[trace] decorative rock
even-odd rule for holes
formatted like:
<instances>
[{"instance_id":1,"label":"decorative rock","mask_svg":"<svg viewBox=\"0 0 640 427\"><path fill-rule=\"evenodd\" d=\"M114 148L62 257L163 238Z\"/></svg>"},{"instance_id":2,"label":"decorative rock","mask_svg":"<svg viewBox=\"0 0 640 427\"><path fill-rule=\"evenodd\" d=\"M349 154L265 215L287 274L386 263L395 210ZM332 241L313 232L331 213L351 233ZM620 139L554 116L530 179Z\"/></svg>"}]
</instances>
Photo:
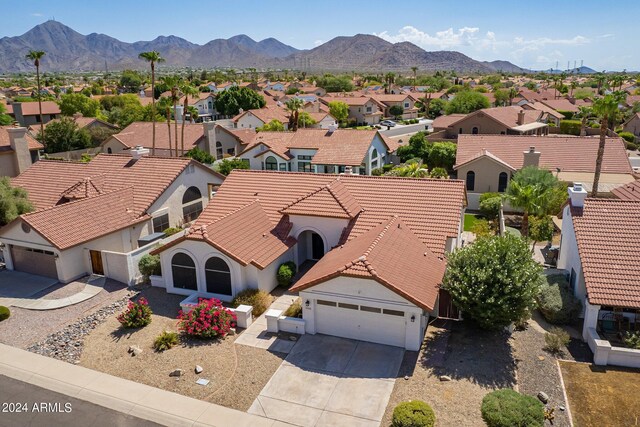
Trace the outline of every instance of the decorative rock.
<instances>
[{"instance_id":1,"label":"decorative rock","mask_svg":"<svg viewBox=\"0 0 640 427\"><path fill-rule=\"evenodd\" d=\"M543 356L538 356L538 358L540 361L544 361L545 359L545 357Z\"/></svg>"},{"instance_id":2,"label":"decorative rock","mask_svg":"<svg viewBox=\"0 0 640 427\"><path fill-rule=\"evenodd\" d=\"M548 395L544 392L542 392L542 391L538 393L537 396L540 401L546 404L547 402L548 404L549 399Z\"/></svg>"},{"instance_id":3,"label":"decorative rock","mask_svg":"<svg viewBox=\"0 0 640 427\"><path fill-rule=\"evenodd\" d=\"M200 365L196 365L195 368L195 373L197 374L201 374L199 373L203 372L203 368Z\"/></svg>"},{"instance_id":4,"label":"decorative rock","mask_svg":"<svg viewBox=\"0 0 640 427\"><path fill-rule=\"evenodd\" d=\"M230 328L228 334L229 336L233 336L237 334L237 332L235 328Z\"/></svg>"},{"instance_id":5,"label":"decorative rock","mask_svg":"<svg viewBox=\"0 0 640 427\"><path fill-rule=\"evenodd\" d=\"M409 376L405 375L404 378L404 380L409 380Z\"/></svg>"},{"instance_id":6,"label":"decorative rock","mask_svg":"<svg viewBox=\"0 0 640 427\"><path fill-rule=\"evenodd\" d=\"M183 372L183 370L181 369L176 369L170 373L169 376L172 377L178 377L182 376Z\"/></svg>"},{"instance_id":7,"label":"decorative rock","mask_svg":"<svg viewBox=\"0 0 640 427\"><path fill-rule=\"evenodd\" d=\"M141 348L137 347L135 347L132 352L133 357L134 356L137 356L141 354L143 351Z\"/></svg>"},{"instance_id":8,"label":"decorative rock","mask_svg":"<svg viewBox=\"0 0 640 427\"><path fill-rule=\"evenodd\" d=\"M440 381L445 382L451 381L452 380L450 376L444 375L443 375L439 377Z\"/></svg>"},{"instance_id":9,"label":"decorative rock","mask_svg":"<svg viewBox=\"0 0 640 427\"><path fill-rule=\"evenodd\" d=\"M559 408L561 411L565 411L566 409L564 405L560 405Z\"/></svg>"}]
</instances>

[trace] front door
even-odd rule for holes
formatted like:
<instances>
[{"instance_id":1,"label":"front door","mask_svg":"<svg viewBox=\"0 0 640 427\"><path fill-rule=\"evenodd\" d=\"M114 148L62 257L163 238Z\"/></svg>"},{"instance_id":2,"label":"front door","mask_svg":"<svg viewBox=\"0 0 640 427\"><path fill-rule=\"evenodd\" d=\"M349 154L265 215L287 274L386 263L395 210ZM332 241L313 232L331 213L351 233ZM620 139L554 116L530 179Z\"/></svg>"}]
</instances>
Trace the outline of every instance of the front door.
<instances>
[{"instance_id":1,"label":"front door","mask_svg":"<svg viewBox=\"0 0 640 427\"><path fill-rule=\"evenodd\" d=\"M312 233L312 259L317 260L319 260L324 254L324 243L321 237L316 233Z\"/></svg>"},{"instance_id":2,"label":"front door","mask_svg":"<svg viewBox=\"0 0 640 427\"><path fill-rule=\"evenodd\" d=\"M104 275L104 271L103 266L101 252L99 251L90 250L90 254L92 267L92 273L100 275Z\"/></svg>"}]
</instances>

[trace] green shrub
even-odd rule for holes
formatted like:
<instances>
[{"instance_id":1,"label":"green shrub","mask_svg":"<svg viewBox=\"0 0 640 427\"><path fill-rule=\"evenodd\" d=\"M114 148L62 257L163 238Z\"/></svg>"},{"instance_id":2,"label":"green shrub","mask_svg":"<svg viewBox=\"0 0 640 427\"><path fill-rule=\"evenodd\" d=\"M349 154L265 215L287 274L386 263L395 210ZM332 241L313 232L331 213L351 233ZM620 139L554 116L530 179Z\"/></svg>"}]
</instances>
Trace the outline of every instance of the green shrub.
<instances>
[{"instance_id":1,"label":"green shrub","mask_svg":"<svg viewBox=\"0 0 640 427\"><path fill-rule=\"evenodd\" d=\"M626 141L625 140L625 145L627 150L631 150L634 151L638 149L638 145L634 143Z\"/></svg>"},{"instance_id":2,"label":"green shrub","mask_svg":"<svg viewBox=\"0 0 640 427\"><path fill-rule=\"evenodd\" d=\"M4 306L0 306L0 321L3 321L9 318L10 316L10 311L8 307Z\"/></svg>"},{"instance_id":3,"label":"green shrub","mask_svg":"<svg viewBox=\"0 0 640 427\"><path fill-rule=\"evenodd\" d=\"M371 175L376 176L381 176L384 172L383 168L375 168L371 170Z\"/></svg>"},{"instance_id":4,"label":"green shrub","mask_svg":"<svg viewBox=\"0 0 640 427\"><path fill-rule=\"evenodd\" d=\"M481 407L482 417L488 427L540 427L544 426L544 407L542 403L534 397L521 394L511 389L502 389L487 394L483 399Z\"/></svg>"},{"instance_id":5,"label":"green shrub","mask_svg":"<svg viewBox=\"0 0 640 427\"><path fill-rule=\"evenodd\" d=\"M620 132L619 131L618 136L622 138L628 143L630 143L635 144L636 140L636 139L633 133L627 132Z\"/></svg>"},{"instance_id":6,"label":"green shrub","mask_svg":"<svg viewBox=\"0 0 640 427\"><path fill-rule=\"evenodd\" d=\"M581 121L575 120L560 120L560 134L566 134L578 136L580 135Z\"/></svg>"},{"instance_id":7,"label":"green shrub","mask_svg":"<svg viewBox=\"0 0 640 427\"><path fill-rule=\"evenodd\" d=\"M632 332L626 331L623 340L626 346L633 349L639 349L640 351L640 332Z\"/></svg>"},{"instance_id":8,"label":"green shrub","mask_svg":"<svg viewBox=\"0 0 640 427\"><path fill-rule=\"evenodd\" d=\"M176 227L172 227L168 228L163 231L167 237L177 233L181 231L181 229Z\"/></svg>"},{"instance_id":9,"label":"green shrub","mask_svg":"<svg viewBox=\"0 0 640 427\"><path fill-rule=\"evenodd\" d=\"M117 316L117 320L121 323L122 327L127 328L138 328L143 327L151 323L152 317L151 319L152 312L145 297L141 297L137 302L129 301L127 308L124 312Z\"/></svg>"},{"instance_id":10,"label":"green shrub","mask_svg":"<svg viewBox=\"0 0 640 427\"><path fill-rule=\"evenodd\" d=\"M570 323L576 319L581 310L581 302L575 296L569 284L564 275L559 274L546 276L546 282L541 287L540 292L536 298L537 302L538 308L548 322L554 324L565 324Z\"/></svg>"},{"instance_id":11,"label":"green shrub","mask_svg":"<svg viewBox=\"0 0 640 427\"><path fill-rule=\"evenodd\" d=\"M293 317L298 317L296 318L302 317L302 312L301 299L297 298L287 309L284 313L284 316Z\"/></svg>"},{"instance_id":12,"label":"green shrub","mask_svg":"<svg viewBox=\"0 0 640 427\"><path fill-rule=\"evenodd\" d=\"M291 281L296 272L296 266L294 262L289 261L284 263L279 266L277 273L277 281L279 286L288 287L291 285Z\"/></svg>"},{"instance_id":13,"label":"green shrub","mask_svg":"<svg viewBox=\"0 0 640 427\"><path fill-rule=\"evenodd\" d=\"M179 340L178 334L176 332L168 331L164 331L154 340L153 347L156 351L161 352L169 349L173 347L178 344Z\"/></svg>"},{"instance_id":14,"label":"green shrub","mask_svg":"<svg viewBox=\"0 0 640 427\"><path fill-rule=\"evenodd\" d=\"M433 409L426 402L416 400L414 401L402 402L395 407L393 413L391 427L433 427L436 419Z\"/></svg>"},{"instance_id":15,"label":"green shrub","mask_svg":"<svg viewBox=\"0 0 640 427\"><path fill-rule=\"evenodd\" d=\"M471 232L473 232L478 238L482 237L486 237L490 236L494 234L491 229L490 225L488 221L484 219L477 219L474 223L471 228Z\"/></svg>"},{"instance_id":16,"label":"green shrub","mask_svg":"<svg viewBox=\"0 0 640 427\"><path fill-rule=\"evenodd\" d=\"M382 168L383 172L387 172L393 169L394 165L392 164L386 164L382 166Z\"/></svg>"},{"instance_id":17,"label":"green shrub","mask_svg":"<svg viewBox=\"0 0 640 427\"><path fill-rule=\"evenodd\" d=\"M490 220L494 220L498 218L501 205L502 201L502 196L498 193L492 192L481 194L479 201L479 209L481 213L485 217Z\"/></svg>"},{"instance_id":18,"label":"green shrub","mask_svg":"<svg viewBox=\"0 0 640 427\"><path fill-rule=\"evenodd\" d=\"M225 337L236 324L237 317L233 311L223 306L221 301L217 299L206 299L200 298L197 305L187 312L180 310L178 317L178 329L188 336L204 339L221 338Z\"/></svg>"},{"instance_id":19,"label":"green shrub","mask_svg":"<svg viewBox=\"0 0 640 427\"><path fill-rule=\"evenodd\" d=\"M575 112L562 110L557 110L558 112L564 116L565 120L572 120Z\"/></svg>"},{"instance_id":20,"label":"green shrub","mask_svg":"<svg viewBox=\"0 0 640 427\"><path fill-rule=\"evenodd\" d=\"M562 352L563 348L569 344L570 340L570 336L566 331L561 328L557 327L553 327L549 332L545 333L545 349L550 352L556 354Z\"/></svg>"},{"instance_id":21,"label":"green shrub","mask_svg":"<svg viewBox=\"0 0 640 427\"><path fill-rule=\"evenodd\" d=\"M429 176L431 178L444 179L448 179L449 175L446 169L441 167L435 167L430 171Z\"/></svg>"},{"instance_id":22,"label":"green shrub","mask_svg":"<svg viewBox=\"0 0 640 427\"><path fill-rule=\"evenodd\" d=\"M146 254L141 257L139 261L138 266L140 273L144 276L147 281L150 275L161 276L161 268L160 259L159 255L154 255Z\"/></svg>"},{"instance_id":23,"label":"green shrub","mask_svg":"<svg viewBox=\"0 0 640 427\"><path fill-rule=\"evenodd\" d=\"M252 289L248 289L237 294L237 296L233 299L232 304L234 308L240 305L249 305L253 307L253 316L257 317L264 313L271 303L272 301L272 296L268 293L262 290Z\"/></svg>"}]
</instances>

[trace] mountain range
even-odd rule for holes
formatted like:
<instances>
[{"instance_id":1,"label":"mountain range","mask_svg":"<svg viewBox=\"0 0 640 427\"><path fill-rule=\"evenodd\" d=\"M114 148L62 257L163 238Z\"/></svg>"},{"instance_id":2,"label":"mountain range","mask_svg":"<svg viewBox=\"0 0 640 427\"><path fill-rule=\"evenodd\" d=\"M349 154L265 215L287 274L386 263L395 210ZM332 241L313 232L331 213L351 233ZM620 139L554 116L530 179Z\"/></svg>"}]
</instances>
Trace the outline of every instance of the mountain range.
<instances>
[{"instance_id":1,"label":"mountain range","mask_svg":"<svg viewBox=\"0 0 640 427\"><path fill-rule=\"evenodd\" d=\"M33 71L33 64L23 58L29 50L44 50L46 54L42 61L42 69L48 71L85 71L135 69L145 68L146 64L137 58L140 52L154 50L159 51L167 61L162 65L167 67L224 68L291 69L317 71L409 71L414 65L422 71L451 70L458 72L468 72L523 71L523 69L507 61L480 62L456 51L442 51L428 52L409 42L391 43L373 35L340 36L309 50L299 50L270 37L258 42L243 34L226 39L214 39L203 45L195 44L176 36L161 36L151 41L123 42L107 35L94 33L83 35L57 21L50 20L33 28L21 36L0 38L0 73Z\"/></svg>"}]
</instances>

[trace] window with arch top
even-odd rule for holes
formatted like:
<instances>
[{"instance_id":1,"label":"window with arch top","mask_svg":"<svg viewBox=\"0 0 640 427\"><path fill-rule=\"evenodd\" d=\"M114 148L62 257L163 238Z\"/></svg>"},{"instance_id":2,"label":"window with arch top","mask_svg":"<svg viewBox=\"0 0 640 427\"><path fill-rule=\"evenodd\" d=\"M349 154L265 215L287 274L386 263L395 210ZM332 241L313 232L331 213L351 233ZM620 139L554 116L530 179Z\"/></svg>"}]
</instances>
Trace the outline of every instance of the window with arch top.
<instances>
[{"instance_id":1,"label":"window with arch top","mask_svg":"<svg viewBox=\"0 0 640 427\"><path fill-rule=\"evenodd\" d=\"M498 191L499 192L505 192L508 184L508 175L506 172L502 172L499 174Z\"/></svg>"},{"instance_id":2,"label":"window with arch top","mask_svg":"<svg viewBox=\"0 0 640 427\"><path fill-rule=\"evenodd\" d=\"M205 266L205 271L207 292L217 294L228 295L232 295L231 275L229 266L222 258L213 256L207 260Z\"/></svg>"},{"instance_id":3,"label":"window with arch top","mask_svg":"<svg viewBox=\"0 0 640 427\"><path fill-rule=\"evenodd\" d=\"M466 183L467 191L474 191L475 185L475 172L473 171L468 171L466 175Z\"/></svg>"},{"instance_id":4,"label":"window with arch top","mask_svg":"<svg viewBox=\"0 0 640 427\"><path fill-rule=\"evenodd\" d=\"M265 160L265 170L278 170L278 164L277 159L273 156L268 156Z\"/></svg>"},{"instance_id":5,"label":"window with arch top","mask_svg":"<svg viewBox=\"0 0 640 427\"><path fill-rule=\"evenodd\" d=\"M195 264L192 258L185 253L180 252L175 254L172 258L171 263L173 282L173 287L192 290L197 290L197 278Z\"/></svg>"}]
</instances>

